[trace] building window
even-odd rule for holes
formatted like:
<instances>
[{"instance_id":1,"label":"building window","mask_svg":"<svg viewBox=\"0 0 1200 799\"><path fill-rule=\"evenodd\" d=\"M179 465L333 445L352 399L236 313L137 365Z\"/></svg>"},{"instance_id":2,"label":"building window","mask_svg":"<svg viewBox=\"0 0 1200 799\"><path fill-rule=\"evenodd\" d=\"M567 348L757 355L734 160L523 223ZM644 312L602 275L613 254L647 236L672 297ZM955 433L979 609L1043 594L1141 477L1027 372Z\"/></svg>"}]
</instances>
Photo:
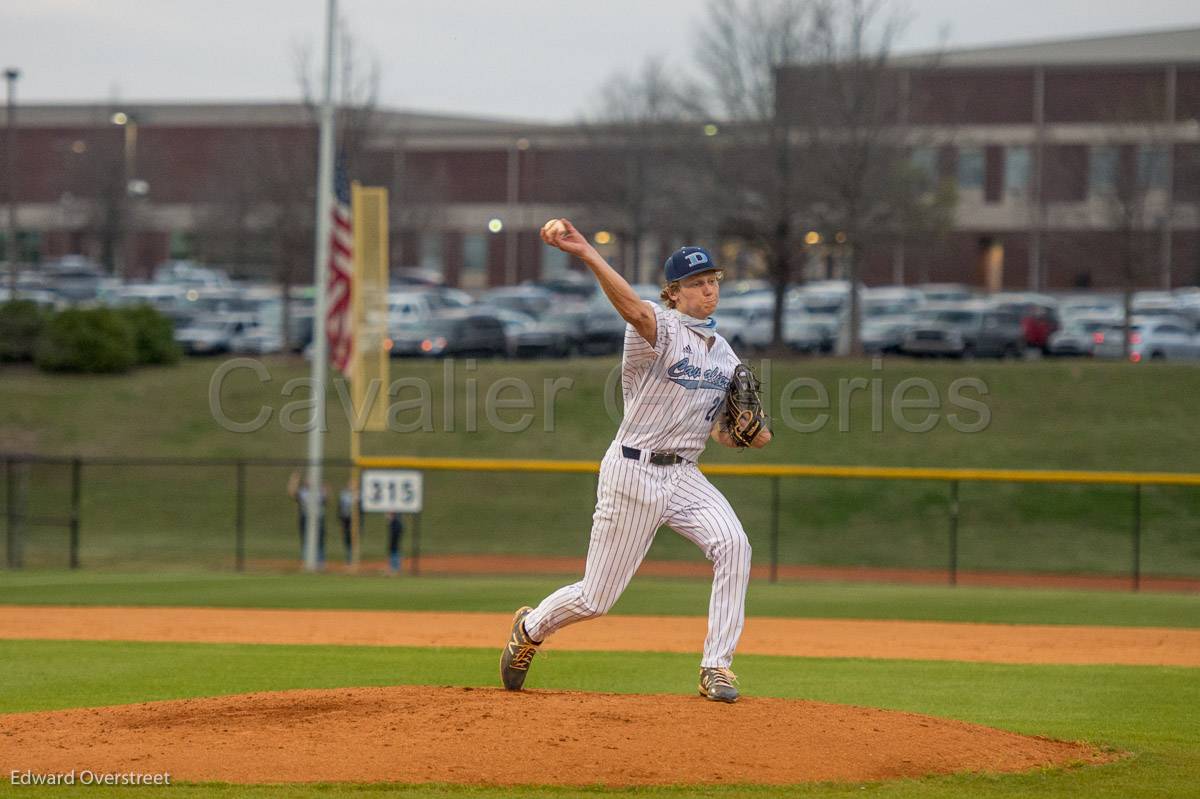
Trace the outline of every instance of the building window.
<instances>
[{"instance_id":1,"label":"building window","mask_svg":"<svg viewBox=\"0 0 1200 799\"><path fill-rule=\"evenodd\" d=\"M170 234L169 245L169 257L174 260L186 260L192 258L195 251L195 235L189 232L178 231L174 231Z\"/></svg>"},{"instance_id":2,"label":"building window","mask_svg":"<svg viewBox=\"0 0 1200 799\"><path fill-rule=\"evenodd\" d=\"M1088 195L1093 196L1102 196L1111 194L1116 190L1119 161L1119 150L1115 145L1092 146L1089 151L1088 180Z\"/></svg>"},{"instance_id":3,"label":"building window","mask_svg":"<svg viewBox=\"0 0 1200 799\"><path fill-rule=\"evenodd\" d=\"M913 150L910 157L910 162L921 178L926 188L931 188L937 184L938 176L938 154L936 149L931 147L918 147Z\"/></svg>"},{"instance_id":4,"label":"building window","mask_svg":"<svg viewBox=\"0 0 1200 799\"><path fill-rule=\"evenodd\" d=\"M437 231L426 231L419 236L419 249L418 260L420 268L439 274L443 273L444 266L441 233Z\"/></svg>"},{"instance_id":5,"label":"building window","mask_svg":"<svg viewBox=\"0 0 1200 799\"><path fill-rule=\"evenodd\" d=\"M1137 154L1138 186L1143 189L1165 189L1167 181L1167 165L1168 161L1166 147L1161 145L1143 145L1138 146Z\"/></svg>"},{"instance_id":6,"label":"building window","mask_svg":"<svg viewBox=\"0 0 1200 799\"><path fill-rule=\"evenodd\" d=\"M1031 171L1031 155L1029 146L1012 146L1005 149L1005 190L1010 198L1025 198L1028 194Z\"/></svg>"},{"instance_id":7,"label":"building window","mask_svg":"<svg viewBox=\"0 0 1200 799\"><path fill-rule=\"evenodd\" d=\"M41 244L41 233L37 231L18 231L16 237L16 246L14 247L16 259L20 262L35 264L40 262ZM0 260L6 261L11 259L14 253L9 251L7 231L0 233Z\"/></svg>"},{"instance_id":8,"label":"building window","mask_svg":"<svg viewBox=\"0 0 1200 799\"><path fill-rule=\"evenodd\" d=\"M482 275L486 272L488 253L488 234L482 233L468 233L463 235L463 272L468 275Z\"/></svg>"},{"instance_id":9,"label":"building window","mask_svg":"<svg viewBox=\"0 0 1200 799\"><path fill-rule=\"evenodd\" d=\"M960 190L982 190L984 186L984 151L982 147L959 147L957 170L957 182Z\"/></svg>"}]
</instances>

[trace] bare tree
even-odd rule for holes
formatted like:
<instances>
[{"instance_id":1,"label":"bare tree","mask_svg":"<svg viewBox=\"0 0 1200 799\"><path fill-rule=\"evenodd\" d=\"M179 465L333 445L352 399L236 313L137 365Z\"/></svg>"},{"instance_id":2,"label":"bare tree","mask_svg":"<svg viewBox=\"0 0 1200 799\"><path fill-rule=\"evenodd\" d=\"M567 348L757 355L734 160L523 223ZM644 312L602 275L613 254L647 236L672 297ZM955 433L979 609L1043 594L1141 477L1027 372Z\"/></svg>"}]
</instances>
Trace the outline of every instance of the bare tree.
<instances>
[{"instance_id":1,"label":"bare tree","mask_svg":"<svg viewBox=\"0 0 1200 799\"><path fill-rule=\"evenodd\" d=\"M901 15L887 10L887 0L711 0L700 60L720 112L735 123L732 147L721 179L733 188L728 227L742 238L758 244L766 253L775 293L774 344L781 345L784 296L795 270L794 254L800 250L799 234L810 229L837 235L850 288L848 338L841 349L859 353L860 310L857 289L862 265L875 247L900 241L911 231L937 231L948 225L954 198L950 185L927 180L910 162L914 147L923 144L907 120L902 73L891 65L892 46L904 23Z\"/></svg>"},{"instance_id":2,"label":"bare tree","mask_svg":"<svg viewBox=\"0 0 1200 799\"><path fill-rule=\"evenodd\" d=\"M1049 209L1049 223L1086 229L1086 243L1073 247L1076 256L1091 261L1114 263L1123 299L1124 335L1123 353L1128 357L1133 294L1141 287L1154 284L1160 269L1166 274L1168 253L1163 250L1164 227L1171 209L1171 170L1172 125L1164 117L1164 92L1157 86L1148 86L1143 94L1113 101L1104 108L1102 135L1093 138L1078 160L1046 164L1050 180L1074 179L1083 204ZM1097 231L1110 231L1110 236L1094 235ZM1080 174L1061 174L1069 168Z\"/></svg>"},{"instance_id":3,"label":"bare tree","mask_svg":"<svg viewBox=\"0 0 1200 799\"><path fill-rule=\"evenodd\" d=\"M67 192L78 205L81 212L83 232L87 239L98 246L99 261L111 274L116 272L122 232L125 228L128 208L124 157L121 130L113 126L107 126L94 135L82 138L63 151L62 172Z\"/></svg>"},{"instance_id":4,"label":"bare tree","mask_svg":"<svg viewBox=\"0 0 1200 799\"><path fill-rule=\"evenodd\" d=\"M714 141L721 207L725 217L725 231L764 251L775 296L773 345L782 346L784 297L793 276L793 252L798 246L798 218L813 190L806 171L799 168L789 119L777 113L776 72L781 66L810 60L813 7L811 0L710 0L698 50L699 65L709 84L705 102L710 114L728 125Z\"/></svg>"},{"instance_id":5,"label":"bare tree","mask_svg":"<svg viewBox=\"0 0 1200 799\"><path fill-rule=\"evenodd\" d=\"M262 141L262 132L226 131L215 145L222 157L214 160L204 191L204 201L198 215L195 240L195 255L203 262L222 265L239 277L276 277L278 270L273 252L273 232L268 224L275 213L263 186L266 169L259 161L263 153L277 149L282 144L268 145Z\"/></svg>"},{"instance_id":6,"label":"bare tree","mask_svg":"<svg viewBox=\"0 0 1200 799\"><path fill-rule=\"evenodd\" d=\"M812 62L808 67L810 83L805 118L806 161L813 170L817 192L813 209L821 227L843 232L845 239L845 275L850 284L848 326L838 351L860 354L861 311L858 290L862 266L872 251L891 242L906 229L935 229L948 223L955 196L946 184L932 184L914 168L911 159L914 145L925 143L908 123L904 75L890 64L893 44L905 23L900 14L887 11L887 0L817 0L814 13Z\"/></svg>"},{"instance_id":7,"label":"bare tree","mask_svg":"<svg viewBox=\"0 0 1200 799\"><path fill-rule=\"evenodd\" d=\"M1158 251L1155 245L1155 237L1165 205L1161 190L1166 181L1166 132L1154 131L1146 138L1144 130L1141 144L1107 145L1092 151L1094 157L1108 156L1098 171L1105 173L1098 188L1108 226L1117 233L1118 241L1118 255L1123 298L1124 320L1123 352L1126 357L1129 353L1133 294L1141 284L1148 282L1158 262Z\"/></svg>"},{"instance_id":8,"label":"bare tree","mask_svg":"<svg viewBox=\"0 0 1200 799\"><path fill-rule=\"evenodd\" d=\"M403 237L414 231L422 235L442 234L447 222L446 208L450 194L450 169L444 158L424 154L410 144L414 135L411 122L406 118L394 119L385 134L386 145L381 151L387 162L379 165L378 173L387 175L386 179L389 190L389 225L393 232L392 241L393 263L399 266L411 266L398 260L403 250Z\"/></svg>"},{"instance_id":9,"label":"bare tree","mask_svg":"<svg viewBox=\"0 0 1200 799\"><path fill-rule=\"evenodd\" d=\"M630 258L618 260L622 271L636 281L643 273L642 255L644 243L650 235L661 241L696 233L710 205L704 201L711 192L704 182L710 173L697 168L697 159L707 152L700 144L702 128L694 106L686 100L687 86L671 75L660 58L651 57L634 73L615 74L602 88L599 112L583 126L596 157L589 172L589 192L597 217L614 220L617 234Z\"/></svg>"},{"instance_id":10,"label":"bare tree","mask_svg":"<svg viewBox=\"0 0 1200 799\"><path fill-rule=\"evenodd\" d=\"M224 169L218 171L209 189L209 200L200 228L202 253L221 253L239 260L265 254L271 263L271 274L282 287L284 336L292 335L292 287L306 283L312 273L315 220L318 105L312 90L316 68L310 47L298 46L295 51L294 64L303 110L301 125L260 130L229 140ZM337 149L342 166L350 176L357 173L361 166L374 121L379 82L378 63L367 61L343 20L340 27L338 60L334 67L337 78Z\"/></svg>"}]
</instances>

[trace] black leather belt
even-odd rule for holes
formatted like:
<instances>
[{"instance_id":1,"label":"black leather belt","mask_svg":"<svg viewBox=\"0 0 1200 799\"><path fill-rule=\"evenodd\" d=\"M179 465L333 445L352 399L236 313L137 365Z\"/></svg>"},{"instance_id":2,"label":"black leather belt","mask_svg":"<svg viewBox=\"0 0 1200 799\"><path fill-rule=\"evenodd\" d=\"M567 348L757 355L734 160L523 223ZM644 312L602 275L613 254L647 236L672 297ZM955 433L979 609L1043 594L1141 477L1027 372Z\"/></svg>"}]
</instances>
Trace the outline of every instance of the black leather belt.
<instances>
[{"instance_id":1,"label":"black leather belt","mask_svg":"<svg viewBox=\"0 0 1200 799\"><path fill-rule=\"evenodd\" d=\"M662 453L650 452L648 462L654 465L667 466L686 462L686 459L677 454L671 453ZM626 458L636 460L641 460L642 450L622 445L621 447L622 455Z\"/></svg>"}]
</instances>

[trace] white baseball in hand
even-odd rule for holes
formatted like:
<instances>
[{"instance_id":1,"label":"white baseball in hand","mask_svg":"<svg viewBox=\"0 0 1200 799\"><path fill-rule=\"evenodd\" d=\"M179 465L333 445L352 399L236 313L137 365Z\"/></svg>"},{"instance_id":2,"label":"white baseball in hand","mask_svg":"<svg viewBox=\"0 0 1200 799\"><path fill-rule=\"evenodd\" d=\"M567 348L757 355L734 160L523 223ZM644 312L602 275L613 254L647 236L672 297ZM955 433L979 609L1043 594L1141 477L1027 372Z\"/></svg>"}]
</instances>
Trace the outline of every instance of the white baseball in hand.
<instances>
[{"instance_id":1,"label":"white baseball in hand","mask_svg":"<svg viewBox=\"0 0 1200 799\"><path fill-rule=\"evenodd\" d=\"M557 239L567 235L567 230L566 226L561 219L550 219L544 226L543 230L548 238L552 239Z\"/></svg>"}]
</instances>

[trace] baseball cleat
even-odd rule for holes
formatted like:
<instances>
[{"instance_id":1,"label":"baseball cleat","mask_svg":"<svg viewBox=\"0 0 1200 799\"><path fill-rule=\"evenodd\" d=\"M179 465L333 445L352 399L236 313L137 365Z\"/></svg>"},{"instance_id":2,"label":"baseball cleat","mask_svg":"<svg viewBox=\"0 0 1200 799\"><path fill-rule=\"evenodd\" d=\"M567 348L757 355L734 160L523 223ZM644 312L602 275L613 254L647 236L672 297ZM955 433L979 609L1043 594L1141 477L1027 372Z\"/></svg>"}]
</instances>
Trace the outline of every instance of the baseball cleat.
<instances>
[{"instance_id":1,"label":"baseball cleat","mask_svg":"<svg viewBox=\"0 0 1200 799\"><path fill-rule=\"evenodd\" d=\"M526 616L533 610L527 606L517 610L514 616L510 637L502 653L500 664L500 672L503 685L507 690L520 690L525 680L530 664L540 645L526 633L523 623Z\"/></svg>"},{"instance_id":2,"label":"baseball cleat","mask_svg":"<svg viewBox=\"0 0 1200 799\"><path fill-rule=\"evenodd\" d=\"M711 701L733 703L737 701L739 694L737 689L733 684L737 679L736 675L728 668L713 668L701 667L700 672L699 691L700 695Z\"/></svg>"}]
</instances>

